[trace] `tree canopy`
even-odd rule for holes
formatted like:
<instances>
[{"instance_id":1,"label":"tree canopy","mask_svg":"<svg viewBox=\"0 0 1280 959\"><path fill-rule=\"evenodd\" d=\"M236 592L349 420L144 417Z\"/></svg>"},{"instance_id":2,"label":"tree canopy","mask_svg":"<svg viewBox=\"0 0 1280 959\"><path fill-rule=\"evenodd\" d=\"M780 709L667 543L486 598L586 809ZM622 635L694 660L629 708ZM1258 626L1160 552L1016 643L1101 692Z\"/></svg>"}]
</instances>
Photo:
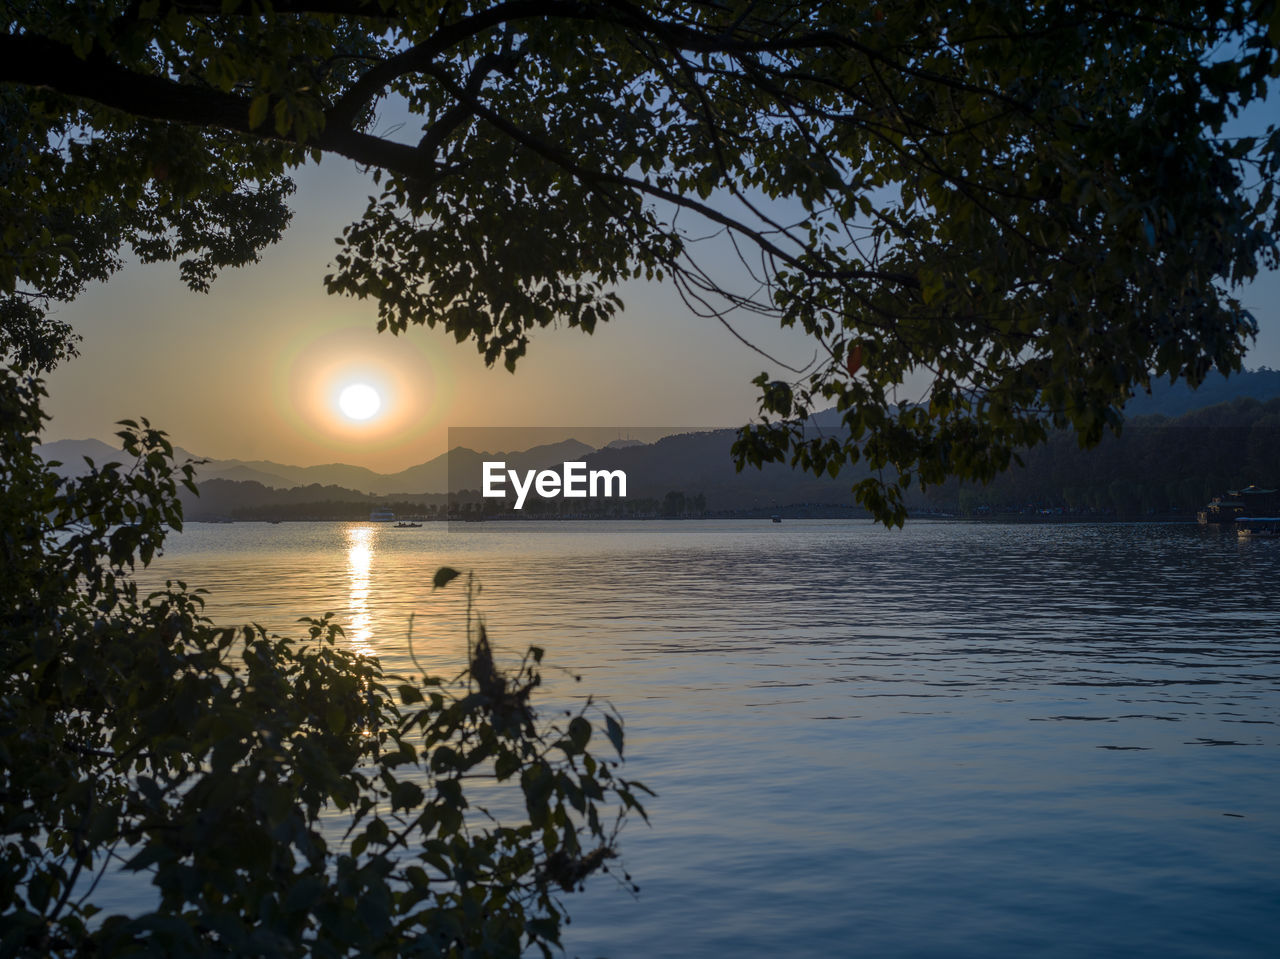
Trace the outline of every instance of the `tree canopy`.
<instances>
[{"instance_id":1,"label":"tree canopy","mask_svg":"<svg viewBox=\"0 0 1280 959\"><path fill-rule=\"evenodd\" d=\"M380 186L324 281L331 292L376 300L380 329L440 326L512 369L538 329L558 324L589 331L618 314L623 280L670 278L697 312L732 324L736 314L766 314L813 337L815 361L783 380L759 376L762 421L744 428L734 453L742 464L784 459L819 472L862 459L879 472L858 486L858 498L884 519L901 519L901 486L990 477L1055 427L1070 427L1086 445L1120 423L1124 399L1159 375L1198 383L1210 369L1236 370L1256 326L1231 291L1276 260L1276 194L1280 139L1273 126L1241 138L1228 125L1277 75L1275 0L1164 4L1061 2L671 2L667 0L508 0L492 3L362 0L118 0L95 5L37 0L5 7L0 56L3 347L15 357L46 367L75 348L70 331L47 318L45 309L119 267L126 249L145 260L177 259L188 284L202 290L220 267L251 262L287 225L288 170L328 152L371 167ZM816 435L797 425L807 411L830 403L844 415L840 434ZM732 276L713 274L702 241L731 245L742 261ZM899 387L912 372L929 377L923 395L905 396ZM388 109L409 123L378 123Z\"/></svg>"}]
</instances>

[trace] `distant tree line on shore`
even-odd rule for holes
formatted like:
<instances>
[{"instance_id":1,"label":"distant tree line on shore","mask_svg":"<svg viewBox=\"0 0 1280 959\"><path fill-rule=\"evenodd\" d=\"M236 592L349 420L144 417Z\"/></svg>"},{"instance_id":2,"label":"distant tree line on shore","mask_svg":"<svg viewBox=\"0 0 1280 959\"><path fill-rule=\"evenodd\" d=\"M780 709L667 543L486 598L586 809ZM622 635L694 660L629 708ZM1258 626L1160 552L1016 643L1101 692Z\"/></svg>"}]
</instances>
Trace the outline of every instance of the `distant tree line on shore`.
<instances>
[{"instance_id":1,"label":"distant tree line on shore","mask_svg":"<svg viewBox=\"0 0 1280 959\"><path fill-rule=\"evenodd\" d=\"M1072 436L1063 432L1024 455L1025 466L1010 469L984 488L952 482L926 491L919 505L966 514L1037 512L1045 510L1135 518L1158 514L1192 514L1214 496L1245 485L1280 486L1280 396L1264 401L1248 398L1199 410L1172 419L1160 416L1140 417L1129 422L1119 437L1109 437L1092 450L1081 450Z\"/></svg>"},{"instance_id":2,"label":"distant tree line on shore","mask_svg":"<svg viewBox=\"0 0 1280 959\"><path fill-rule=\"evenodd\" d=\"M275 489L254 481L237 481L218 478L197 483L198 495L184 491L181 498L185 515L191 520L202 521L222 519L259 520L329 520L348 521L367 519L372 509L390 509L397 513L422 514L445 504L448 498L443 494L378 496L333 485L314 484L286 489Z\"/></svg>"},{"instance_id":3,"label":"distant tree line on shore","mask_svg":"<svg viewBox=\"0 0 1280 959\"><path fill-rule=\"evenodd\" d=\"M660 498L653 496L636 496L627 498L568 500L562 498L546 499L530 498L519 513L513 510L510 502L487 500L477 503L472 507L482 509L486 516L501 516L505 518L597 518L601 519L702 518L708 513L707 498L703 493L687 494L682 490L671 490ZM463 503L463 509L472 504Z\"/></svg>"},{"instance_id":4,"label":"distant tree line on shore","mask_svg":"<svg viewBox=\"0 0 1280 959\"><path fill-rule=\"evenodd\" d=\"M661 497L643 496L620 499L571 500L530 498L520 513L513 512L509 502L483 498L478 490L464 490L452 495L431 494L379 496L330 485L274 489L257 482L214 479L198 484L199 494L184 494L182 507L193 520L284 521L366 521L373 510L389 510L399 518L416 517L428 522L452 519L503 518L699 518L708 514L707 497L701 492L689 494L682 490L671 490Z\"/></svg>"}]
</instances>

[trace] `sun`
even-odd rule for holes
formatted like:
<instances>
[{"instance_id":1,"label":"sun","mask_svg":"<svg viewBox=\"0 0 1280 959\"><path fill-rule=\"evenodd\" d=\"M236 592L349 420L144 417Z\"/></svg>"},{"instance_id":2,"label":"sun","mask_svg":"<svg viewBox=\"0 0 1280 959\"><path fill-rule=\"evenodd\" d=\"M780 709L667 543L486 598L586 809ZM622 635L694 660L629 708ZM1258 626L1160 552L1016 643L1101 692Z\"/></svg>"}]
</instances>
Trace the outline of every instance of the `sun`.
<instances>
[{"instance_id":1,"label":"sun","mask_svg":"<svg viewBox=\"0 0 1280 959\"><path fill-rule=\"evenodd\" d=\"M338 399L338 405L343 414L349 419L359 421L368 420L379 412L382 406L382 398L376 389L365 383L357 383L345 387L341 392Z\"/></svg>"}]
</instances>

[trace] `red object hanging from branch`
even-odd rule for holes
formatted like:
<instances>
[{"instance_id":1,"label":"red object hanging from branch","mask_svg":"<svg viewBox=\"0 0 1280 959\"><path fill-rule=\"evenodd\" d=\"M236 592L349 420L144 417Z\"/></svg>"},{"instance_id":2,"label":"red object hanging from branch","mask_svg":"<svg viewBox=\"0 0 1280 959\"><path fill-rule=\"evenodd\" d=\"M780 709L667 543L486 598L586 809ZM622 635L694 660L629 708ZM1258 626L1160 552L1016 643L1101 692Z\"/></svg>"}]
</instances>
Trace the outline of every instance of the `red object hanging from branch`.
<instances>
[{"instance_id":1,"label":"red object hanging from branch","mask_svg":"<svg viewBox=\"0 0 1280 959\"><path fill-rule=\"evenodd\" d=\"M862 357L863 353L861 343L854 343L849 350L846 360L846 370L850 376L855 375L862 365Z\"/></svg>"}]
</instances>

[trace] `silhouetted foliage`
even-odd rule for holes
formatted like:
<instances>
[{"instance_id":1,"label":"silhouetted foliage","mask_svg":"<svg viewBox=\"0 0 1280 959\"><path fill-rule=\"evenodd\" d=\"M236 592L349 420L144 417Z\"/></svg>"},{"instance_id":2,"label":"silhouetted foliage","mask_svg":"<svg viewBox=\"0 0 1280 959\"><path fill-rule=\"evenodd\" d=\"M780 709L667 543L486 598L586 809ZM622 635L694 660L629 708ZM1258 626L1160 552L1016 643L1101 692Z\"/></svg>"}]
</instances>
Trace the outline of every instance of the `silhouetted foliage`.
<instances>
[{"instance_id":1,"label":"silhouetted foliage","mask_svg":"<svg viewBox=\"0 0 1280 959\"><path fill-rule=\"evenodd\" d=\"M42 420L39 385L0 368L0 781L0 952L22 956L516 956L532 946L549 955L566 917L560 897L614 856L617 834L627 812L642 812L634 784L616 774L624 738L619 718L590 700L550 723L534 710L543 650L532 647L513 674L503 673L467 591L469 662L456 682L432 676L395 677L336 643L340 630L329 616L306 620L302 642L267 634L261 627L224 628L202 616L200 595L179 582L142 596L132 575L183 522L175 490L190 481L190 466L174 472L169 441L145 422L121 424L129 464L106 463L79 479L60 480L32 452ZM99 911L100 876L120 868L148 878L151 894L126 913ZM432 585L446 589L456 573L441 569ZM594 742L617 758L604 759L589 749Z\"/></svg>"},{"instance_id":2,"label":"silhouetted foliage","mask_svg":"<svg viewBox=\"0 0 1280 959\"><path fill-rule=\"evenodd\" d=\"M733 451L739 465L782 461L834 477L845 464L868 464L855 495L882 520L901 520L903 488L959 477L986 481L1055 429L1070 429L1089 445L1118 424L1125 399L1159 375L1199 384L1210 370L1235 371L1257 326L1232 292L1262 266L1274 266L1280 136L1272 125L1251 136L1227 136L1226 124L1266 95L1276 73L1280 18L1275 0L1084 4L1053 2L679 3L666 0L478 3L345 0L31 2L5 6L0 41L0 127L4 128L0 292L39 310L120 267L125 248L144 260L177 260L188 285L204 290L219 267L250 262L287 224L288 170L328 152L372 168L382 190L345 232L328 291L376 301L381 330L437 325L513 369L537 330L558 324L590 331L619 312L623 280L671 278L695 313L726 323L751 312L806 331L815 359L786 378L757 377L763 422L744 429ZM27 320L0 336L0 347L43 365L57 359L57 329L38 336ZM840 432L814 438L795 425L808 411L834 403L841 417ZM914 371L931 381L910 398L899 389ZM397 123L377 115L381 101L396 103Z\"/></svg>"}]
</instances>

